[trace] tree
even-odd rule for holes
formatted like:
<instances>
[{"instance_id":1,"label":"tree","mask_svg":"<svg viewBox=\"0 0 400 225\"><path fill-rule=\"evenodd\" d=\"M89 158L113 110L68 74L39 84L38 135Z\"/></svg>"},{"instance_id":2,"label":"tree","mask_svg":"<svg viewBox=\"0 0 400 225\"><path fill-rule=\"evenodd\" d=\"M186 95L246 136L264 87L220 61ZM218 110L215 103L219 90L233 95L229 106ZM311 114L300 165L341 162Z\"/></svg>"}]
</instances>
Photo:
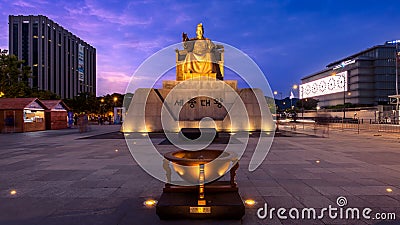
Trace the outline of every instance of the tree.
<instances>
[{"instance_id":1,"label":"tree","mask_svg":"<svg viewBox=\"0 0 400 225\"><path fill-rule=\"evenodd\" d=\"M104 99L104 108L105 112L112 111L113 111L114 107L121 107L123 103L124 97L124 95L117 93L112 93L114 94L109 95L111 94L104 95L106 96L99 97L99 99Z\"/></svg>"},{"instance_id":2,"label":"tree","mask_svg":"<svg viewBox=\"0 0 400 225\"><path fill-rule=\"evenodd\" d=\"M56 100L60 99L60 96L50 91L46 90L36 90L38 91L33 91L30 95L30 97L33 97L38 98L42 100Z\"/></svg>"},{"instance_id":3,"label":"tree","mask_svg":"<svg viewBox=\"0 0 400 225\"><path fill-rule=\"evenodd\" d=\"M277 110L276 108L275 99L271 97L265 96L264 96L266 100L268 108L272 114L275 114Z\"/></svg>"},{"instance_id":4,"label":"tree","mask_svg":"<svg viewBox=\"0 0 400 225\"><path fill-rule=\"evenodd\" d=\"M304 108L304 110L309 110L316 109L317 105L319 101L315 99L311 98L306 98L308 99L302 99L296 102L296 107L300 109Z\"/></svg>"},{"instance_id":5,"label":"tree","mask_svg":"<svg viewBox=\"0 0 400 225\"><path fill-rule=\"evenodd\" d=\"M10 98L19 97L29 97L32 92L28 85L28 79L31 73L31 68L27 66L23 66L24 61L18 59L16 56L12 55L0 54L0 93L3 93L3 97L12 97Z\"/></svg>"},{"instance_id":6,"label":"tree","mask_svg":"<svg viewBox=\"0 0 400 225\"><path fill-rule=\"evenodd\" d=\"M98 101L95 95L91 93L80 93L72 99L64 99L64 101L69 107L73 109L73 111L78 113L82 112L93 113L99 113L100 109L100 106Z\"/></svg>"}]
</instances>

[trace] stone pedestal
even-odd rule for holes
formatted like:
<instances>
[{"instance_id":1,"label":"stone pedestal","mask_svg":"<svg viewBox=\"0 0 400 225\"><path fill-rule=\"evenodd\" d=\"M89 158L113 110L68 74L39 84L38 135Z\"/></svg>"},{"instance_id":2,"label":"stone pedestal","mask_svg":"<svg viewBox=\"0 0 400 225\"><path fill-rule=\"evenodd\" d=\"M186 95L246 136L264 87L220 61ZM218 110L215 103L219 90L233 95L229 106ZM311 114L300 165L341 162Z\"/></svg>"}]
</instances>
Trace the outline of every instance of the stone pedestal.
<instances>
[{"instance_id":1,"label":"stone pedestal","mask_svg":"<svg viewBox=\"0 0 400 225\"><path fill-rule=\"evenodd\" d=\"M175 219L228 219L230 220L235 219L239 220L245 215L245 207L236 187L232 187L228 182L218 181L206 186L205 191L206 206L198 206L197 187L186 187L169 185L164 189L162 194L156 207L156 212L159 217L164 220Z\"/></svg>"},{"instance_id":2,"label":"stone pedestal","mask_svg":"<svg viewBox=\"0 0 400 225\"><path fill-rule=\"evenodd\" d=\"M137 89L134 95L123 125L123 132L158 132L165 131L162 125L161 118L161 110L163 105L174 121L179 124L169 132L177 132L182 128L199 128L199 123L202 118L209 117L215 121L207 128L214 128L218 131L232 132L241 131L273 131L275 125L271 119L271 115L264 96L260 89L249 88L237 89L237 81L229 80L222 81L207 78L183 81L163 81L163 89L143 88ZM242 106L242 101L249 119L243 118L233 124L229 115L234 116L239 113L236 109Z\"/></svg>"}]
</instances>

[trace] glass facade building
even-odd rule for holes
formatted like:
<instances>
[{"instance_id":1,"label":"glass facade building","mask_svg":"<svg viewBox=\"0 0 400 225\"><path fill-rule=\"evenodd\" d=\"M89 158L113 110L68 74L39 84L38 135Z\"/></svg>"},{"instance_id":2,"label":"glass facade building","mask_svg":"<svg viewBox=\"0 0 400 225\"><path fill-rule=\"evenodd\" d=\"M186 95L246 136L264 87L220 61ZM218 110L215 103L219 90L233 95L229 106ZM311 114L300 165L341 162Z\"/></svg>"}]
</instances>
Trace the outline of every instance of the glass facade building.
<instances>
[{"instance_id":1,"label":"glass facade building","mask_svg":"<svg viewBox=\"0 0 400 225\"><path fill-rule=\"evenodd\" d=\"M347 57L338 60L327 65L325 69L305 77L301 79L302 87L306 87L307 83L338 74L347 71L347 78L345 84L347 88L339 92L330 94L316 93L315 99L319 99L319 106L323 107L339 105L343 105L343 103L350 103L356 106L368 106L385 105L389 104L389 95L396 95L396 44L387 42L382 45L377 45Z\"/></svg>"},{"instance_id":2,"label":"glass facade building","mask_svg":"<svg viewBox=\"0 0 400 225\"><path fill-rule=\"evenodd\" d=\"M96 49L56 23L45 16L40 15L36 16L30 15L29 16L17 15L19 16L9 15L9 50L10 54L16 55L20 60L24 60L24 64L31 67L32 73L29 79L29 84L31 88L39 90L48 90L53 92L64 98L72 98L80 93L86 92L96 94Z\"/></svg>"}]
</instances>

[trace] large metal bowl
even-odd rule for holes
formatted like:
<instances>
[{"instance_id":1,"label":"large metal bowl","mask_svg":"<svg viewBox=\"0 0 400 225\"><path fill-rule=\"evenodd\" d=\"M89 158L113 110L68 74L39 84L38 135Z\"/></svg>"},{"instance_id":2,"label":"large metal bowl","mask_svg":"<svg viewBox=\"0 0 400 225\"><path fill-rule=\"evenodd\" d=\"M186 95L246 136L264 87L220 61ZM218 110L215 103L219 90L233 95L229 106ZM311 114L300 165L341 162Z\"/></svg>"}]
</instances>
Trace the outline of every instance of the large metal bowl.
<instances>
[{"instance_id":1,"label":"large metal bowl","mask_svg":"<svg viewBox=\"0 0 400 225\"><path fill-rule=\"evenodd\" d=\"M172 162L173 168L179 175L183 180L187 182L191 185L195 185L199 184L199 178L200 172L199 168L201 164L204 164L205 183L208 183L217 179L223 176L228 170L231 164L234 159L231 153L225 152L221 150L217 150L203 149L205 150L191 151L183 150L165 153L164 157Z\"/></svg>"}]
</instances>

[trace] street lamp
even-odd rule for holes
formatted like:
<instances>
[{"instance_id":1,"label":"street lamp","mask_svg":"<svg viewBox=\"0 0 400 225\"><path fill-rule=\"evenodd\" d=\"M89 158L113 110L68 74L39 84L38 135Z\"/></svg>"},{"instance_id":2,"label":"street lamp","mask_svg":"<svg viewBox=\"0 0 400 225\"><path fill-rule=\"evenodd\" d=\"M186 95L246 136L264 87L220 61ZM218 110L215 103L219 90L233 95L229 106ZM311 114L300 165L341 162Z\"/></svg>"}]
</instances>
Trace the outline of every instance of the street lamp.
<instances>
[{"instance_id":1,"label":"street lamp","mask_svg":"<svg viewBox=\"0 0 400 225\"><path fill-rule=\"evenodd\" d=\"M100 101L101 102L100 106L101 110L101 117L105 116L103 115L104 113L104 101L105 101L103 97Z\"/></svg>"},{"instance_id":2,"label":"street lamp","mask_svg":"<svg viewBox=\"0 0 400 225\"><path fill-rule=\"evenodd\" d=\"M118 98L116 97L113 98L114 106L113 112L114 120L114 124L116 124L115 117L116 119L116 111L115 106L116 108L116 103L118 100Z\"/></svg>"},{"instance_id":3,"label":"street lamp","mask_svg":"<svg viewBox=\"0 0 400 225\"><path fill-rule=\"evenodd\" d=\"M347 92L347 96L351 97L349 96L351 96L351 92ZM344 118L345 116L345 104L344 106ZM345 103L345 98L344 100L344 105Z\"/></svg>"},{"instance_id":4,"label":"street lamp","mask_svg":"<svg viewBox=\"0 0 400 225\"><path fill-rule=\"evenodd\" d=\"M115 107L116 107L116 103L118 100L118 98L116 97L113 98L114 106Z\"/></svg>"},{"instance_id":5,"label":"street lamp","mask_svg":"<svg viewBox=\"0 0 400 225\"><path fill-rule=\"evenodd\" d=\"M316 114L314 120L315 124L314 122L315 126L316 129L317 122L319 122L320 121L318 115L318 111L321 109L319 105L317 105L316 108Z\"/></svg>"},{"instance_id":6,"label":"street lamp","mask_svg":"<svg viewBox=\"0 0 400 225\"><path fill-rule=\"evenodd\" d=\"M307 97L305 100L303 97L304 91L303 87L304 88L302 85L301 90L301 97L300 94L300 89L299 92L299 98L301 102L302 112L302 120L304 120L304 101L308 102L307 101ZM304 122L303 125L304 127Z\"/></svg>"},{"instance_id":7,"label":"street lamp","mask_svg":"<svg viewBox=\"0 0 400 225\"><path fill-rule=\"evenodd\" d=\"M284 99L282 97L282 92L274 91L273 94L276 95L280 94L280 100Z\"/></svg>"},{"instance_id":8,"label":"street lamp","mask_svg":"<svg viewBox=\"0 0 400 225\"><path fill-rule=\"evenodd\" d=\"M284 104L282 96L282 92L274 91L273 94L276 95L280 94L280 98L281 102L283 102ZM282 108L283 108L283 107L282 106Z\"/></svg>"}]
</instances>

